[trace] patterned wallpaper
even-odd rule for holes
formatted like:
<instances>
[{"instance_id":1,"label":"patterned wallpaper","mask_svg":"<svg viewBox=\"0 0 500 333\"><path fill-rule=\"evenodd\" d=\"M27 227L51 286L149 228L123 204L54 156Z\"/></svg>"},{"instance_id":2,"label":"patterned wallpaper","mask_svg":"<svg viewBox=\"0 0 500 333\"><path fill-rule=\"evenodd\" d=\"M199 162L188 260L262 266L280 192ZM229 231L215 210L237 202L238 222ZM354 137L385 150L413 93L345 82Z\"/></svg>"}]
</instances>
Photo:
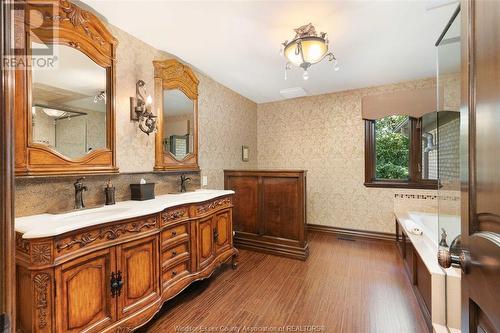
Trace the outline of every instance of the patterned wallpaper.
<instances>
[{"instance_id":1,"label":"patterned wallpaper","mask_svg":"<svg viewBox=\"0 0 500 333\"><path fill-rule=\"evenodd\" d=\"M255 168L257 164L257 105L251 101L215 81L191 66L200 80L199 89L199 162L202 175L208 176L208 188L223 189L223 168ZM147 136L139 130L137 123L130 121L130 97L135 95L135 85L138 79L144 80L149 94L154 95L154 73L152 61L173 58L170 54L160 51L123 31L113 26L109 26L112 33L118 40L116 70L116 129L117 163L121 173L140 173L133 175L122 175L115 180L120 186L121 200L128 198L128 183L135 182L143 176L148 180L158 182L158 189L163 189L156 194L177 190L177 175L150 174L154 165L155 143L154 135ZM65 210L72 206L74 177L50 177L39 180L29 179L17 179L16 184L16 216L22 216L41 213L50 210ZM96 180L87 179L90 185L97 188L85 194L89 203L100 203L102 199L101 187L105 180L95 176ZM250 146L250 162L241 162L241 145ZM200 187L201 177L194 177L191 188ZM55 188L61 195L54 195Z\"/></svg>"},{"instance_id":2,"label":"patterned wallpaper","mask_svg":"<svg viewBox=\"0 0 500 333\"><path fill-rule=\"evenodd\" d=\"M364 123L361 118L361 100L363 96L395 91L434 87L435 79L425 79L382 86L294 99L258 105L257 128L258 146L258 168L296 168L308 170L307 191L308 223L356 229L384 232L394 232L394 219L393 215L395 194L401 192L393 189L368 188L364 186ZM423 191L415 190L405 192L418 193Z\"/></svg>"},{"instance_id":3,"label":"patterned wallpaper","mask_svg":"<svg viewBox=\"0 0 500 333\"><path fill-rule=\"evenodd\" d=\"M223 188L223 168L253 168L257 166L256 150L257 142L256 138L257 128L257 105L253 102L215 81L191 66L199 79L199 162L202 174L208 176L208 188ZM135 82L140 79L144 80L149 94L154 95L154 85L152 61L173 58L170 54L158 50L114 26L110 26L112 32L119 41L117 52L117 97L116 101L117 123L117 161L121 172L128 172L151 171L154 165L154 135L147 136L138 129L137 124L129 121L129 96L135 96ZM247 163L241 161L241 145L249 145L251 158ZM156 114L158 110L153 106Z\"/></svg>"}]
</instances>

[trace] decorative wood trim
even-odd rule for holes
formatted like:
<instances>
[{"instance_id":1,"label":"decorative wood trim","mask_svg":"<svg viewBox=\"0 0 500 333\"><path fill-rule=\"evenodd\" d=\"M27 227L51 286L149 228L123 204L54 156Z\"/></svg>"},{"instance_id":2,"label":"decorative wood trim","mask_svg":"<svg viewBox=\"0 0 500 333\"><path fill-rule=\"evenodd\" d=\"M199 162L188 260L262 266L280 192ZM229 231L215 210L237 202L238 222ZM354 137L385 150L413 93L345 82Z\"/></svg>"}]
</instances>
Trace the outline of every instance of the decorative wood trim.
<instances>
[{"instance_id":1,"label":"decorative wood trim","mask_svg":"<svg viewBox=\"0 0 500 333\"><path fill-rule=\"evenodd\" d=\"M56 247L58 253L64 250L70 250L73 246L78 245L80 249L97 240L113 240L117 239L123 235L129 233L138 233L145 229L155 228L157 225L157 218L153 218L151 219L145 220L137 222L133 222L128 224L120 224L102 228L97 231L90 231L73 236L68 242L67 239L56 242Z\"/></svg>"},{"instance_id":2,"label":"decorative wood trim","mask_svg":"<svg viewBox=\"0 0 500 333\"><path fill-rule=\"evenodd\" d=\"M219 208L223 206L231 205L232 201L230 196L225 198L221 199L210 202L206 204L201 205L197 207L196 212L199 215L204 214L208 212Z\"/></svg>"},{"instance_id":3,"label":"decorative wood trim","mask_svg":"<svg viewBox=\"0 0 500 333\"><path fill-rule=\"evenodd\" d=\"M154 71L154 77L162 80L162 88L170 90L179 89L185 93L187 97L193 100L197 100L198 96L198 87L199 81L191 68L174 59L168 59L170 60L158 61L153 61Z\"/></svg>"},{"instance_id":4,"label":"decorative wood trim","mask_svg":"<svg viewBox=\"0 0 500 333\"><path fill-rule=\"evenodd\" d=\"M31 110L32 80L31 71L22 69L16 71L16 109L15 125L16 129L15 152L15 175L41 175L117 173L115 141L115 62L117 41L111 34L102 22L92 13L82 9L69 1L63 0L52 0L42 1L30 0L26 2L25 11L34 10L42 13L42 24L31 29L29 19L30 15L26 15L26 21L16 33L25 41L25 49L24 54L18 56L29 62L30 54L31 37L34 33L43 43L64 45L74 48L85 54L100 66L105 68L107 79L106 148L97 149L79 158L69 158L64 156L48 146L32 142L32 114Z\"/></svg>"},{"instance_id":5,"label":"decorative wood trim","mask_svg":"<svg viewBox=\"0 0 500 333\"><path fill-rule=\"evenodd\" d=\"M24 253L29 255L30 246L30 242L22 237L23 235L20 233L16 232L16 250L17 250Z\"/></svg>"},{"instance_id":6,"label":"decorative wood trim","mask_svg":"<svg viewBox=\"0 0 500 333\"><path fill-rule=\"evenodd\" d=\"M110 67L116 56L114 49L118 42L100 20L92 13L81 8L69 1L65 0L50 0L41 2L32 1L28 1L28 6L29 10L36 10L41 12L43 16L43 21L42 25L33 29L34 33L47 43L64 44L79 50L86 54L102 67ZM52 32L54 28L59 31L58 36ZM26 22L29 26L31 22Z\"/></svg>"},{"instance_id":7,"label":"decorative wood trim","mask_svg":"<svg viewBox=\"0 0 500 333\"><path fill-rule=\"evenodd\" d=\"M341 237L351 238L356 239L371 240L384 241L390 241L392 242L396 240L396 235L392 233L369 231L353 229L343 228L314 224L307 224L308 231L329 233L337 235Z\"/></svg>"},{"instance_id":8,"label":"decorative wood trim","mask_svg":"<svg viewBox=\"0 0 500 333\"><path fill-rule=\"evenodd\" d=\"M178 208L173 210L167 209L167 211L161 213L162 225L164 225L170 222L171 222L184 219L189 217L189 207L181 207L183 208Z\"/></svg>"},{"instance_id":9,"label":"decorative wood trim","mask_svg":"<svg viewBox=\"0 0 500 333\"><path fill-rule=\"evenodd\" d=\"M51 262L53 258L52 257L52 243L48 242L50 243L35 243L31 245L31 262L38 265L47 264Z\"/></svg>"},{"instance_id":10,"label":"decorative wood trim","mask_svg":"<svg viewBox=\"0 0 500 333\"><path fill-rule=\"evenodd\" d=\"M38 328L42 329L46 327L49 319L48 316L48 289L50 281L50 275L47 273L36 273L33 278L35 293L35 305L37 314L38 324Z\"/></svg>"},{"instance_id":11,"label":"decorative wood trim","mask_svg":"<svg viewBox=\"0 0 500 333\"><path fill-rule=\"evenodd\" d=\"M199 171L198 158L198 87L199 81L191 68L174 59L159 61L153 61L155 82L154 90L155 92L155 103L159 111L157 115L157 131L155 137L155 162L154 171L176 170L187 171ZM193 101L194 120L193 147L193 152L189 153L181 160L176 159L170 152L165 152L163 146L163 141L164 135L163 130L164 126L163 111L163 89L180 89L187 97Z\"/></svg>"},{"instance_id":12,"label":"decorative wood trim","mask_svg":"<svg viewBox=\"0 0 500 333\"><path fill-rule=\"evenodd\" d=\"M117 327L115 330L115 333L128 333L133 331L133 328L130 326L125 324L125 325Z\"/></svg>"}]
</instances>

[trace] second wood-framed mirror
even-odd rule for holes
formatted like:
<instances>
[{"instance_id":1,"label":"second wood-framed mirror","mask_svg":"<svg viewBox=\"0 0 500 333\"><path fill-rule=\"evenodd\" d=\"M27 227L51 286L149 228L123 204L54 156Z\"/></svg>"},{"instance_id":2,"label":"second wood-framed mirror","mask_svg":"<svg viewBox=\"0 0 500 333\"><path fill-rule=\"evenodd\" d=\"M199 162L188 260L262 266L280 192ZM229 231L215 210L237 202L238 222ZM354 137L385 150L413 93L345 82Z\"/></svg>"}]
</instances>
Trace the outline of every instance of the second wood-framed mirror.
<instances>
[{"instance_id":1,"label":"second wood-framed mirror","mask_svg":"<svg viewBox=\"0 0 500 333\"><path fill-rule=\"evenodd\" d=\"M155 91L155 103L158 117L156 137L155 170L160 171L174 170L183 171L198 171L198 86L199 82L193 71L187 66L174 59L160 61L154 61Z\"/></svg>"}]
</instances>

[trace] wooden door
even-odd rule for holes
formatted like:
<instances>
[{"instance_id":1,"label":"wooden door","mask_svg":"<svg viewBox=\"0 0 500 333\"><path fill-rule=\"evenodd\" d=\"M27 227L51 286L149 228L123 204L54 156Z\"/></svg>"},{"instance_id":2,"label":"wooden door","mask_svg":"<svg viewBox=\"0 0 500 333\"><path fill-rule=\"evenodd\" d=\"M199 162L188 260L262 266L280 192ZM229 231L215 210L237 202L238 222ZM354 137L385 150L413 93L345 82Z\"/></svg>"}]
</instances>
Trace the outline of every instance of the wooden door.
<instances>
[{"instance_id":1,"label":"wooden door","mask_svg":"<svg viewBox=\"0 0 500 333\"><path fill-rule=\"evenodd\" d=\"M0 100L0 331L15 331L15 295L16 291L15 284L14 227L14 184L13 144L14 128L13 124L14 80L14 71L5 67L8 62L4 62L4 56L7 58L13 54L12 42L13 38L11 11L15 3L8 1L2 1L0 11L0 52L2 56L0 86L1 95Z\"/></svg>"},{"instance_id":2,"label":"wooden door","mask_svg":"<svg viewBox=\"0 0 500 333\"><path fill-rule=\"evenodd\" d=\"M211 263L214 258L214 239L213 216L205 218L198 221L198 244L199 248L198 255L199 271L205 267Z\"/></svg>"},{"instance_id":3,"label":"wooden door","mask_svg":"<svg viewBox=\"0 0 500 333\"><path fill-rule=\"evenodd\" d=\"M462 332L500 332L500 89L500 1L478 1L462 2L462 35L467 37L462 50L463 78L463 98L461 118L463 122L461 137L469 136L463 147L468 147L468 158L463 159L461 164L462 174L468 175L468 182L462 186L462 239L463 251L461 257L461 265L464 272L462 279Z\"/></svg>"},{"instance_id":4,"label":"wooden door","mask_svg":"<svg viewBox=\"0 0 500 333\"><path fill-rule=\"evenodd\" d=\"M158 257L159 253L158 246L158 236L155 235L120 245L116 247L117 255L117 263L116 272L121 275L123 283L120 293L117 297L118 303L118 315L119 319L128 315L132 312L139 310L147 303L159 298L159 276Z\"/></svg>"},{"instance_id":5,"label":"wooden door","mask_svg":"<svg viewBox=\"0 0 500 333\"><path fill-rule=\"evenodd\" d=\"M111 297L111 292L110 281L111 273L115 267L115 248L108 248L87 255L68 262L60 266L56 270L56 279L57 283L56 300L57 305L56 316L56 324L58 328L58 332L79 332L89 330L100 330L115 321L116 317L116 300Z\"/></svg>"},{"instance_id":6,"label":"wooden door","mask_svg":"<svg viewBox=\"0 0 500 333\"><path fill-rule=\"evenodd\" d=\"M214 224L214 229L215 237L214 235L215 245L215 251L217 255L227 250L231 247L232 241L231 215L231 210L228 209L220 212L215 215L213 220Z\"/></svg>"}]
</instances>

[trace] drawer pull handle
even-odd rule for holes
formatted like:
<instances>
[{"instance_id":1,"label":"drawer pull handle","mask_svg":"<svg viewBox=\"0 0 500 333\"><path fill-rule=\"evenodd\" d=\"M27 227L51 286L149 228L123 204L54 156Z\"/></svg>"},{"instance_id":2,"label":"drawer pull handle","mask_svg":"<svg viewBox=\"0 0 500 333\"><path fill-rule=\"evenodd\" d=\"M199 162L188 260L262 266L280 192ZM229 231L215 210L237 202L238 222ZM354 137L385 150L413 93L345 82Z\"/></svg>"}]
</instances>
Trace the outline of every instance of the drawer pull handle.
<instances>
[{"instance_id":1,"label":"drawer pull handle","mask_svg":"<svg viewBox=\"0 0 500 333\"><path fill-rule=\"evenodd\" d=\"M172 231L171 235L172 233L172 236L176 237L175 236L177 235L177 231L173 230L175 231Z\"/></svg>"},{"instance_id":2,"label":"drawer pull handle","mask_svg":"<svg viewBox=\"0 0 500 333\"><path fill-rule=\"evenodd\" d=\"M176 276L177 274L177 272L176 271L172 271L172 276Z\"/></svg>"},{"instance_id":3,"label":"drawer pull handle","mask_svg":"<svg viewBox=\"0 0 500 333\"><path fill-rule=\"evenodd\" d=\"M173 252L172 250L172 257L176 256L177 254L178 253L174 250Z\"/></svg>"}]
</instances>

